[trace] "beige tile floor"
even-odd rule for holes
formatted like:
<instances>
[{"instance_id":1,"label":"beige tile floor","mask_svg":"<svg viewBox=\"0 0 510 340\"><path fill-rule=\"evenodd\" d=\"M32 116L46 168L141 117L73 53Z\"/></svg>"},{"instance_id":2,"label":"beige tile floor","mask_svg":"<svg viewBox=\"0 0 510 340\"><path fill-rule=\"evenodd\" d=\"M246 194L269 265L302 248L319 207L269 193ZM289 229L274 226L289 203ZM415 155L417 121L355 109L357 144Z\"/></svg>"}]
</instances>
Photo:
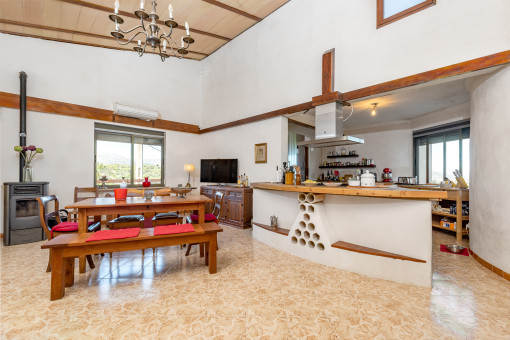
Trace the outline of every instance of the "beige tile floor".
<instances>
[{"instance_id":1,"label":"beige tile floor","mask_svg":"<svg viewBox=\"0 0 510 340\"><path fill-rule=\"evenodd\" d=\"M232 339L240 338L287 339L303 338L344 339L443 339L510 339L510 283L490 272L468 257L439 252L439 243L455 243L455 237L434 231L433 289L374 279L309 262L271 248L253 239L250 230L241 230L225 227L219 241L218 274L210 275L196 252L187 258L179 247L159 248L154 262L150 249L142 259L141 251L116 253L111 263L108 258L95 257L97 269L76 275L75 285L67 290L63 300L49 301L50 274L45 273L48 253L40 249L40 243L1 248L1 336L7 339L70 338L77 339L203 338Z\"/></svg>"}]
</instances>

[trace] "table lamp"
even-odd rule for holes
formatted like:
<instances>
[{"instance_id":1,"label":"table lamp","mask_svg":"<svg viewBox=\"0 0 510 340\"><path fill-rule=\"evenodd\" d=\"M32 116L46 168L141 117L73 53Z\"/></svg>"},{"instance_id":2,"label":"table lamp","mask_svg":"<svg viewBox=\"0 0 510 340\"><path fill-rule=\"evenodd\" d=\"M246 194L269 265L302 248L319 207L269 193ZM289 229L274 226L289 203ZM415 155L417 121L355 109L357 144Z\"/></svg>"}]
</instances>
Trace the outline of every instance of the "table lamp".
<instances>
[{"instance_id":1,"label":"table lamp","mask_svg":"<svg viewBox=\"0 0 510 340\"><path fill-rule=\"evenodd\" d=\"M188 171L188 181L186 185L186 187L191 187L190 180L190 176L191 172L195 169L193 164L186 164L184 165L184 169L187 173Z\"/></svg>"}]
</instances>

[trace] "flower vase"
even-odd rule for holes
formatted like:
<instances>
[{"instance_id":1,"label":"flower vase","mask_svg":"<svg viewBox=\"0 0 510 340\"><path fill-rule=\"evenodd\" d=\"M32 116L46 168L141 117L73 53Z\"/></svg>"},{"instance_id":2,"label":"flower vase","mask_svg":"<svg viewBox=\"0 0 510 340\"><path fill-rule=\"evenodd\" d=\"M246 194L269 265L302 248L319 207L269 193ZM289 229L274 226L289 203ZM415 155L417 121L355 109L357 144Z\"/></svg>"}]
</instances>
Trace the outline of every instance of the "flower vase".
<instances>
[{"instance_id":1,"label":"flower vase","mask_svg":"<svg viewBox=\"0 0 510 340\"><path fill-rule=\"evenodd\" d=\"M150 187L151 183L148 178L149 177L145 177L145 181L143 183L142 181L142 186L145 187Z\"/></svg>"},{"instance_id":2,"label":"flower vase","mask_svg":"<svg viewBox=\"0 0 510 340\"><path fill-rule=\"evenodd\" d=\"M26 162L23 168L23 172L22 176L23 182L32 182L33 180L33 170L31 162Z\"/></svg>"}]
</instances>

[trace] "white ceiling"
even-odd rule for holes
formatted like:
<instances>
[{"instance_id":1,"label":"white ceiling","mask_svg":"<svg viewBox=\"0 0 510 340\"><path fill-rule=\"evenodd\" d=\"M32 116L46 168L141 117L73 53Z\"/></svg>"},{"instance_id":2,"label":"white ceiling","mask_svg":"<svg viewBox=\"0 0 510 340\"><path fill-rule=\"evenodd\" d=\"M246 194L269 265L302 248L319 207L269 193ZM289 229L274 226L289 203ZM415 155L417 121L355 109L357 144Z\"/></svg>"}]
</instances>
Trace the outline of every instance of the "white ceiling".
<instances>
[{"instance_id":1,"label":"white ceiling","mask_svg":"<svg viewBox=\"0 0 510 340\"><path fill-rule=\"evenodd\" d=\"M355 129L370 125L375 125L386 124L390 122L399 121L411 120L424 115L464 103L469 102L470 97L466 84L467 79L458 79L438 84L429 84L419 87L417 86L404 89L375 98L367 99L352 103L353 111L352 115L348 120L344 122L344 128L349 129ZM286 117L309 125L315 126L315 113L313 109L305 113L301 112L289 115ZM371 115L373 103L377 103L377 113L375 117ZM345 118L351 113L351 107L343 107Z\"/></svg>"}]
</instances>

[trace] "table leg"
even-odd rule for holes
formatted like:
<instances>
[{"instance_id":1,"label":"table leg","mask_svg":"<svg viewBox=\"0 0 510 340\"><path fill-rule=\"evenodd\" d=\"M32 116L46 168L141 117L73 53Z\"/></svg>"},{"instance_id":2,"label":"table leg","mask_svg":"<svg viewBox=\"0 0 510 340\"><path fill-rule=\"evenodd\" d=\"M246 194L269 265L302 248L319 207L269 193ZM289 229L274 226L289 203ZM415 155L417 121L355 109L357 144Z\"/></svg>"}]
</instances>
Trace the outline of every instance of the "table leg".
<instances>
[{"instance_id":1,"label":"table leg","mask_svg":"<svg viewBox=\"0 0 510 340\"><path fill-rule=\"evenodd\" d=\"M64 264L63 253L62 249L54 249L49 250L52 252L52 260L51 283L51 288L50 297L51 301L60 299L64 296L65 292L65 285Z\"/></svg>"},{"instance_id":2,"label":"table leg","mask_svg":"<svg viewBox=\"0 0 510 340\"><path fill-rule=\"evenodd\" d=\"M74 282L74 278L75 258L73 257L69 258L64 258L64 262L65 280L65 287L69 287L73 286Z\"/></svg>"},{"instance_id":3,"label":"table leg","mask_svg":"<svg viewBox=\"0 0 510 340\"><path fill-rule=\"evenodd\" d=\"M205 247L204 243L200 243L198 244L199 248L200 257L204 257L204 249Z\"/></svg>"},{"instance_id":4,"label":"table leg","mask_svg":"<svg viewBox=\"0 0 510 340\"><path fill-rule=\"evenodd\" d=\"M87 233L88 221L87 215L85 209L78 209L78 234ZM86 269L86 260L85 256L80 256L79 259L79 272L81 273L85 273Z\"/></svg>"},{"instance_id":5,"label":"table leg","mask_svg":"<svg viewBox=\"0 0 510 340\"><path fill-rule=\"evenodd\" d=\"M204 243L205 247L204 246L205 250L205 266L208 266L209 264L209 254L208 250L209 246L209 242Z\"/></svg>"},{"instance_id":6,"label":"table leg","mask_svg":"<svg viewBox=\"0 0 510 340\"><path fill-rule=\"evenodd\" d=\"M200 224L204 224L205 222L205 203L199 203L198 219L198 223Z\"/></svg>"},{"instance_id":7,"label":"table leg","mask_svg":"<svg viewBox=\"0 0 510 340\"><path fill-rule=\"evenodd\" d=\"M217 272L217 259L216 255L217 241L217 235L215 232L211 237L210 241L208 242L209 244L208 254L209 274L213 274Z\"/></svg>"}]
</instances>

